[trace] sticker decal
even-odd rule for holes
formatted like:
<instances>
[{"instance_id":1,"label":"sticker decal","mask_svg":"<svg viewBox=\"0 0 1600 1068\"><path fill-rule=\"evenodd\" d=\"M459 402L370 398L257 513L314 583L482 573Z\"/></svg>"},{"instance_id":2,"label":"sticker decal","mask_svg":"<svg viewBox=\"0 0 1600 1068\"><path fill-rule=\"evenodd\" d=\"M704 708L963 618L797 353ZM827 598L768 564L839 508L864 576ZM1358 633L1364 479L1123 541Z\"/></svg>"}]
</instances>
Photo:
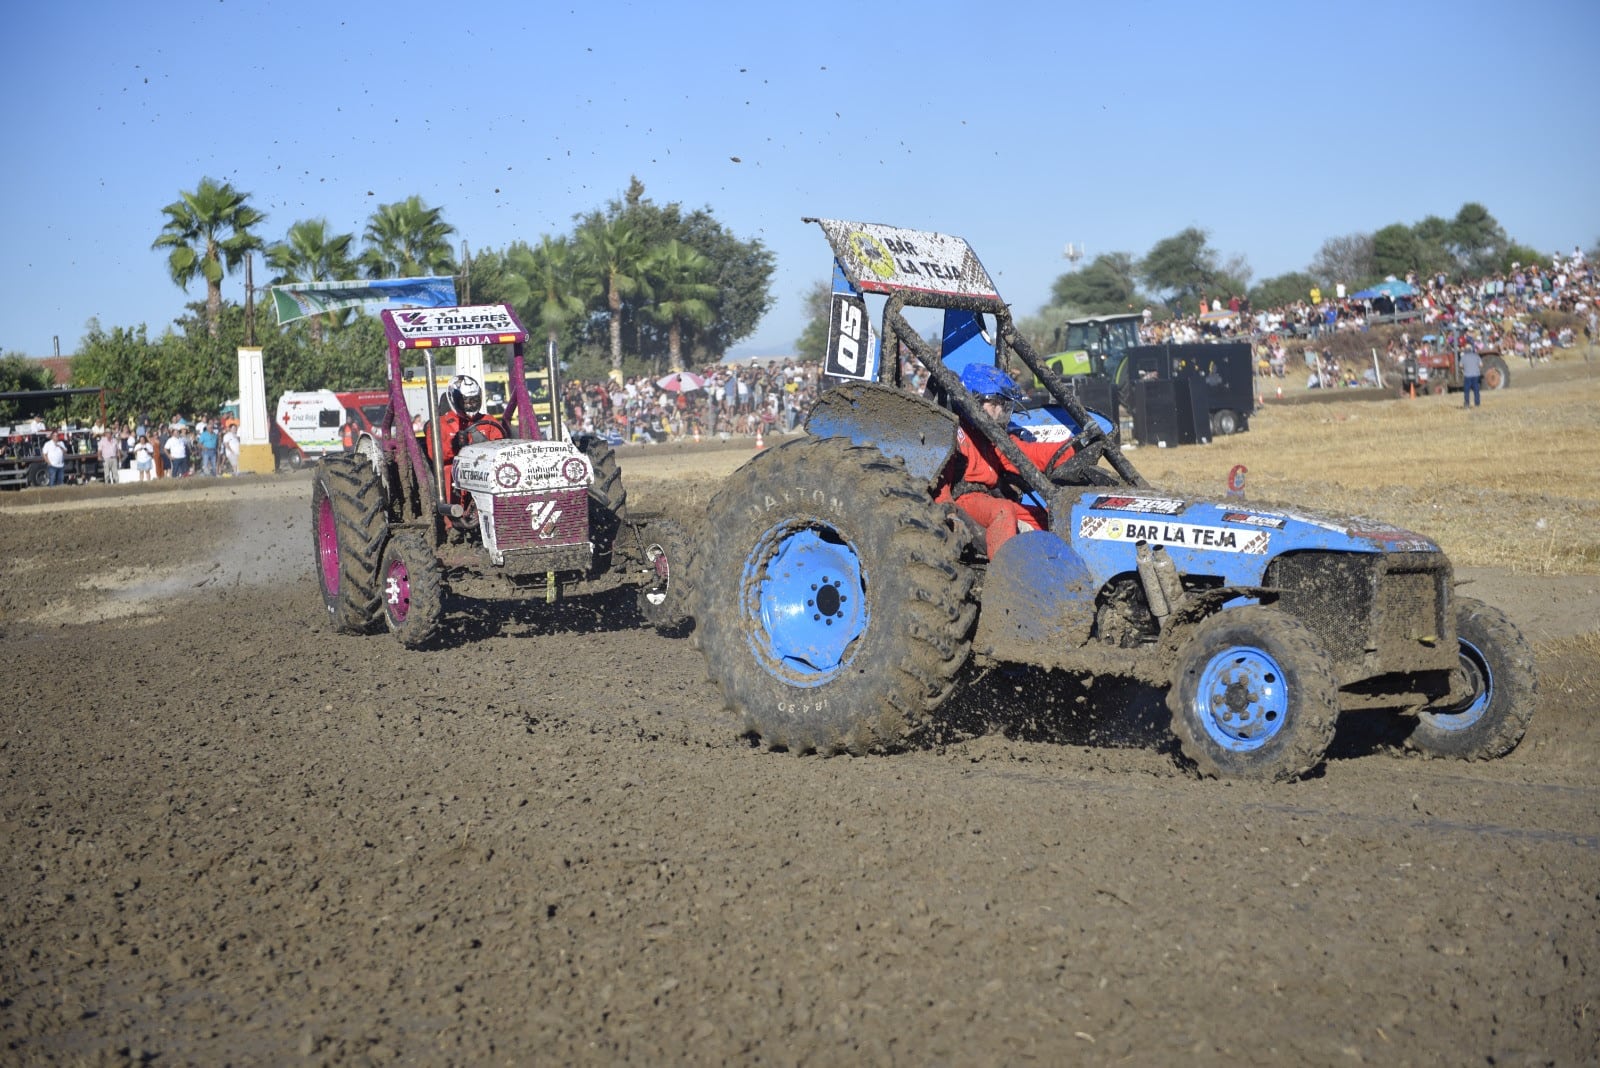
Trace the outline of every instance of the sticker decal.
<instances>
[{"instance_id":1,"label":"sticker decal","mask_svg":"<svg viewBox=\"0 0 1600 1068\"><path fill-rule=\"evenodd\" d=\"M1225 512L1222 516L1223 521L1277 529L1283 529L1287 523L1284 517L1238 512Z\"/></svg>"},{"instance_id":2,"label":"sticker decal","mask_svg":"<svg viewBox=\"0 0 1600 1068\"><path fill-rule=\"evenodd\" d=\"M1181 514L1187 506L1187 502L1175 499L1114 495L1101 495L1089 506L1095 509L1125 511L1150 514L1175 515Z\"/></svg>"},{"instance_id":3,"label":"sticker decal","mask_svg":"<svg viewBox=\"0 0 1600 1068\"><path fill-rule=\"evenodd\" d=\"M1266 531L1252 532L1220 527L1123 519L1113 517L1085 516L1080 519L1079 536L1099 540L1130 542L1142 541L1168 546L1259 555L1267 554L1271 536Z\"/></svg>"}]
</instances>

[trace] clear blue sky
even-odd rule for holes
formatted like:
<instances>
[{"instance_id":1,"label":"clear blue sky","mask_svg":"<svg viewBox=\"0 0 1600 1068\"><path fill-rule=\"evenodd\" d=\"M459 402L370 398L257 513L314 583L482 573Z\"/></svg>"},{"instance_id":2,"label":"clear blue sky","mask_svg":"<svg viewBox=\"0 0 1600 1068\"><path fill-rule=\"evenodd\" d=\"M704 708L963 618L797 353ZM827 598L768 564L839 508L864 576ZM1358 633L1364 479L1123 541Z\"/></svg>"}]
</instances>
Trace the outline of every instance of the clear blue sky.
<instances>
[{"instance_id":1,"label":"clear blue sky","mask_svg":"<svg viewBox=\"0 0 1600 1068\"><path fill-rule=\"evenodd\" d=\"M813 4L612 2L354 3L341 0L167 0L155 4L69 0L12 5L0 81L13 155L0 174L5 234L0 349L37 356L74 352L92 316L105 327L145 324L157 335L204 289L178 290L151 244L164 221L160 209L209 175L250 193L270 244L301 218L320 217L358 236L375 206L419 193L477 250L570 231L573 215L601 207L638 175L652 200L707 208L740 239L760 238L777 255L776 304L740 354L787 353L804 325L801 294L829 271L827 244L802 215L848 218L954 233L969 239L1019 315L1035 314L1064 270L1063 245L1137 254L1189 225L1206 229L1220 254L1245 256L1257 280L1306 267L1325 239L1483 203L1515 239L1549 253L1600 239L1600 4L1593 0L1352 4L1024 3ZM225 298L243 301L243 275L224 281Z\"/></svg>"}]
</instances>

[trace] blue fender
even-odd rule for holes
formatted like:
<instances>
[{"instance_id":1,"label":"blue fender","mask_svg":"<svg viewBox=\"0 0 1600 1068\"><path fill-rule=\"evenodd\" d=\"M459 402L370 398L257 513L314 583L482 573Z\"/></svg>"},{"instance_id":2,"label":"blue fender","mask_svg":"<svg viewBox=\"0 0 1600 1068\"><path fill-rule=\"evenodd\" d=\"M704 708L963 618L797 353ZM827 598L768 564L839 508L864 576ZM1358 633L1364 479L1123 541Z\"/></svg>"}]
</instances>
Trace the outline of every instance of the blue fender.
<instances>
[{"instance_id":1,"label":"blue fender","mask_svg":"<svg viewBox=\"0 0 1600 1068\"><path fill-rule=\"evenodd\" d=\"M886 455L901 459L912 476L932 487L955 451L958 420L955 414L927 400L888 386L870 382L853 382L830 389L817 398L804 424L807 432L816 437L843 437L855 444L873 446Z\"/></svg>"},{"instance_id":2,"label":"blue fender","mask_svg":"<svg viewBox=\"0 0 1600 1068\"><path fill-rule=\"evenodd\" d=\"M1049 531L1018 534L999 548L988 566L974 648L1000 660L1060 667L1069 653L1087 643L1094 622L1099 582L1073 547Z\"/></svg>"}]
</instances>

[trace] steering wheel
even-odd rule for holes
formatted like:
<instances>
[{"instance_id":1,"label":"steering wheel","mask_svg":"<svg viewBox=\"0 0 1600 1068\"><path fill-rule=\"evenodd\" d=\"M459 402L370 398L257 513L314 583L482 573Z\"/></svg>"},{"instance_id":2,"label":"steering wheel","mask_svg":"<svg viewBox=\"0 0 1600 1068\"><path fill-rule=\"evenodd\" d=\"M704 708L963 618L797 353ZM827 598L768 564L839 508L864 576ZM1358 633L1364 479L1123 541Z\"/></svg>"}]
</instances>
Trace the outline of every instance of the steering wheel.
<instances>
[{"instance_id":1,"label":"steering wheel","mask_svg":"<svg viewBox=\"0 0 1600 1068\"><path fill-rule=\"evenodd\" d=\"M1088 479L1087 471L1096 467L1104 451L1108 438L1099 424L1091 420L1079 433L1066 441L1054 452L1044 468L1045 475L1053 483L1060 485L1077 485L1086 484ZM1069 449L1073 450L1072 455L1066 456Z\"/></svg>"}]
</instances>

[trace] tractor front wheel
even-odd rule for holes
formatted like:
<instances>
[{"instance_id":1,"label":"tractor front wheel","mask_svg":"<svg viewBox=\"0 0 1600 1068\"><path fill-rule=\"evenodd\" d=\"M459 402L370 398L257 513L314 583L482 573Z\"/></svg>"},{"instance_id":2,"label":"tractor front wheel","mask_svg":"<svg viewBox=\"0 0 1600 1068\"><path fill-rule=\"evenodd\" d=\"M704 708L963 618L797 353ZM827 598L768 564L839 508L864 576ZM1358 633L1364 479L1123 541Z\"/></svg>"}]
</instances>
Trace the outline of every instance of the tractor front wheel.
<instances>
[{"instance_id":1,"label":"tractor front wheel","mask_svg":"<svg viewBox=\"0 0 1600 1068\"><path fill-rule=\"evenodd\" d=\"M1333 736L1338 708L1332 661L1309 629L1295 617L1274 607L1246 606L1220 612L1202 621L1178 651L1176 674L1168 695L1173 730L1185 755L1203 776L1272 781L1299 779L1320 764Z\"/></svg>"},{"instance_id":2,"label":"tractor front wheel","mask_svg":"<svg viewBox=\"0 0 1600 1068\"><path fill-rule=\"evenodd\" d=\"M437 634L442 614L443 580L437 558L427 538L419 532L406 530L391 537L385 550L381 570L383 610L388 629L406 648L418 648L426 645Z\"/></svg>"},{"instance_id":3,"label":"tractor front wheel","mask_svg":"<svg viewBox=\"0 0 1600 1068\"><path fill-rule=\"evenodd\" d=\"M973 578L942 510L899 461L841 438L802 438L762 452L732 475L710 504L691 558L697 638L711 678L720 685L725 700L767 744L795 752L854 753L897 746L946 698L968 656L976 609L971 598Z\"/></svg>"},{"instance_id":4,"label":"tractor front wheel","mask_svg":"<svg viewBox=\"0 0 1600 1068\"><path fill-rule=\"evenodd\" d=\"M1511 751L1522 738L1534 709L1537 692L1537 677L1533 654L1518 628L1501 611L1473 598L1458 598L1456 603L1459 668L1468 685L1469 694L1454 705L1425 707L1406 742L1407 747L1429 756L1465 759L1493 759Z\"/></svg>"},{"instance_id":5,"label":"tractor front wheel","mask_svg":"<svg viewBox=\"0 0 1600 1068\"><path fill-rule=\"evenodd\" d=\"M692 618L691 593L686 571L687 537L680 525L670 520L657 519L641 525L640 535L647 572L646 581L638 592L638 608L645 622L661 631L672 631Z\"/></svg>"}]
</instances>

